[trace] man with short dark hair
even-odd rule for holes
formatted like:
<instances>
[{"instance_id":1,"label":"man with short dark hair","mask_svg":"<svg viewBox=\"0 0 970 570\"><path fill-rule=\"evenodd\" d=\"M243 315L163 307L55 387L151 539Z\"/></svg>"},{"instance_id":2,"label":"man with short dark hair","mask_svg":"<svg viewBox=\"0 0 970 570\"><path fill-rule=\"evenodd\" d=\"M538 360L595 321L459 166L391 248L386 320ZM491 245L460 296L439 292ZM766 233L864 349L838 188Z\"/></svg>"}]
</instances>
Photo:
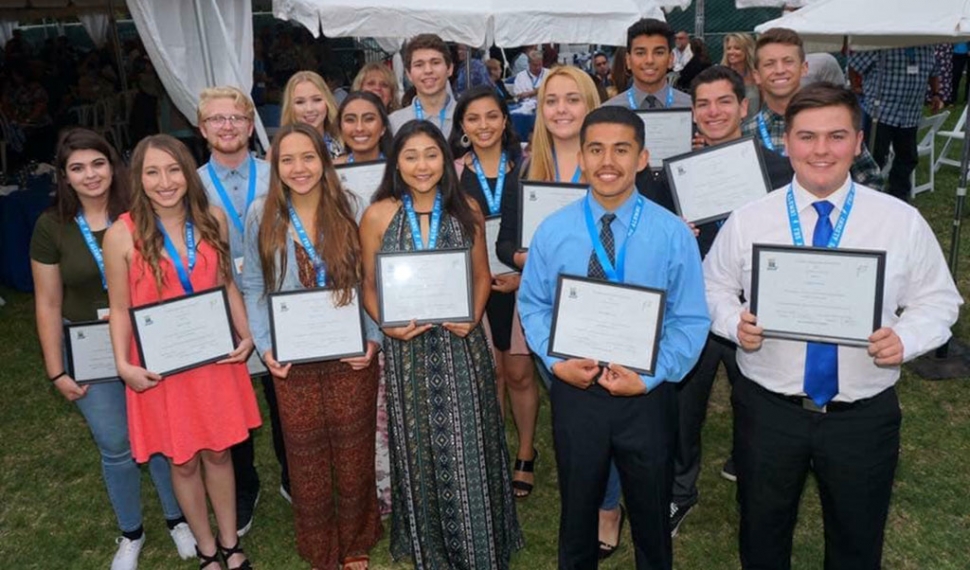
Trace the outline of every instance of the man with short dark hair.
<instances>
[{"instance_id":1,"label":"man with short dark hair","mask_svg":"<svg viewBox=\"0 0 970 570\"><path fill-rule=\"evenodd\" d=\"M795 174L789 186L734 211L720 231L703 264L713 333L738 343L737 362L741 375L733 387L734 455L738 473L740 513L740 560L744 569L786 569L791 567L792 539L805 480L810 470L817 479L825 527L825 568L835 570L880 569L884 534L899 451L901 413L895 389L901 364L933 349L947 340L962 303L934 234L917 210L898 200L852 181L850 167L862 148L861 112L855 95L843 87L820 82L798 91L787 106L785 142ZM886 251L880 328L869 336L867 347L767 338L755 314L750 313L753 247L755 243Z\"/></svg>"},{"instance_id":2,"label":"man with short dark hair","mask_svg":"<svg viewBox=\"0 0 970 570\"><path fill-rule=\"evenodd\" d=\"M608 88L613 86L613 83L609 58L602 52L596 52L593 56L592 61L593 71L592 76L598 87Z\"/></svg>"},{"instance_id":3,"label":"man with short dark hair","mask_svg":"<svg viewBox=\"0 0 970 570\"><path fill-rule=\"evenodd\" d=\"M617 463L629 512L638 570L672 568L672 557L668 510L676 426L676 404L674 386L695 363L710 325L703 299L699 257L692 233L680 219L637 194L634 177L649 163L642 120L631 111L620 107L602 107L589 113L582 124L579 163L590 186L588 196L552 214L538 228L532 241L519 292L519 308L528 343L555 376L550 391L561 502L559 541L559 569L588 569L597 567L598 513L612 460ZM594 359L562 359L548 355L554 299L559 274L582 276L666 290L666 300L655 374L642 376L614 362L602 369Z\"/></svg>"},{"instance_id":4,"label":"man with short dark hair","mask_svg":"<svg viewBox=\"0 0 970 570\"><path fill-rule=\"evenodd\" d=\"M405 45L402 55L407 75L417 92L411 104L389 115L390 129L395 132L405 123L414 119L429 121L440 129L446 138L451 134L455 102L448 92L448 81L453 69L451 53L444 41L436 34L418 34Z\"/></svg>"},{"instance_id":5,"label":"man with short dark hair","mask_svg":"<svg viewBox=\"0 0 970 570\"><path fill-rule=\"evenodd\" d=\"M689 108L691 103L689 95L673 88L667 80L667 74L673 62L674 33L668 24L660 20L646 18L642 19L630 26L627 33L626 53L626 63L633 77L633 84L630 88L605 102L605 106L622 106L633 109Z\"/></svg>"}]
</instances>

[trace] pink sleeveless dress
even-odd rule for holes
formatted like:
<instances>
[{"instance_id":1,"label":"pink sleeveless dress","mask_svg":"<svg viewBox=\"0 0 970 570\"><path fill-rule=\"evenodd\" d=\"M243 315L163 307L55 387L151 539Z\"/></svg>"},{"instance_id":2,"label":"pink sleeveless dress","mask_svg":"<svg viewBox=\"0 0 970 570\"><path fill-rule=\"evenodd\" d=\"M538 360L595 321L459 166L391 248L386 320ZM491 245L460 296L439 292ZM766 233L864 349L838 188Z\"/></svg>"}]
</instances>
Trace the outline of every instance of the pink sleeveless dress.
<instances>
[{"instance_id":1,"label":"pink sleeveless dress","mask_svg":"<svg viewBox=\"0 0 970 570\"><path fill-rule=\"evenodd\" d=\"M259 409L245 363L237 364L211 364L166 377L156 386L140 393L127 389L126 394L129 434L133 458L140 463L147 462L152 454L161 453L177 464L185 463L202 450L221 451L247 438L250 430L261 425ZM179 297L184 293L173 264L166 256L160 260L164 276L162 293L159 297L151 268L136 247L133 251L128 280L131 307L135 307ZM218 279L218 253L206 241L198 241L196 264L189 278L196 292L216 287ZM141 365L133 335L130 341L130 362ZM134 224L127 212L119 218L133 234Z\"/></svg>"}]
</instances>

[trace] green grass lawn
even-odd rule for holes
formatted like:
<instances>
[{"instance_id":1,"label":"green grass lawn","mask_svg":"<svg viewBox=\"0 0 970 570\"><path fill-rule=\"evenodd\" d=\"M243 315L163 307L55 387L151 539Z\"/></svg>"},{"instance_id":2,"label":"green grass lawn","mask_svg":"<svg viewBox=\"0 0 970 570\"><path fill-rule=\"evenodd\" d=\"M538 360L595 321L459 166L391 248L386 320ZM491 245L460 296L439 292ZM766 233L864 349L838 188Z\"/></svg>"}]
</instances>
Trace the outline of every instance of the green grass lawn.
<instances>
[{"instance_id":1,"label":"green grass lawn","mask_svg":"<svg viewBox=\"0 0 970 570\"><path fill-rule=\"evenodd\" d=\"M7 306L0 308L0 508L0 566L11 569L106 569L115 550L116 524L101 481L100 458L79 412L46 383L33 322L32 296L0 289ZM939 382L923 381L906 368L898 388L904 415L901 456L886 534L884 565L886 569L963 570L970 567L970 378ZM733 485L717 475L729 449L731 414L726 380L716 382L704 435L704 455L700 482L700 503L685 521L674 544L677 569L737 569L737 514ZM536 446L543 456L537 466L537 487L530 499L518 503L518 511L527 546L513 557L512 568L534 570L555 569L558 505L548 399L543 395ZM279 477L267 425L257 434L257 462L264 490L253 529L243 543L257 567L265 569L307 568L296 553L289 505L278 495ZM158 503L146 471L143 489L147 542L141 558L142 569L196 568L195 561L179 561L165 528ZM794 568L821 569L823 556L821 517L814 483L807 484L794 546ZM915 203L934 227L946 253L949 249L958 169L946 167L937 174L937 192L920 194ZM620 550L602 568L633 568L633 552L626 529ZM960 241L960 291L970 291L969 234ZM410 568L410 564L391 564L386 537L372 552L372 568ZM956 337L970 342L970 319L962 318L954 330ZM511 423L508 430L510 445L515 445ZM948 125L956 122L957 108Z\"/></svg>"}]
</instances>

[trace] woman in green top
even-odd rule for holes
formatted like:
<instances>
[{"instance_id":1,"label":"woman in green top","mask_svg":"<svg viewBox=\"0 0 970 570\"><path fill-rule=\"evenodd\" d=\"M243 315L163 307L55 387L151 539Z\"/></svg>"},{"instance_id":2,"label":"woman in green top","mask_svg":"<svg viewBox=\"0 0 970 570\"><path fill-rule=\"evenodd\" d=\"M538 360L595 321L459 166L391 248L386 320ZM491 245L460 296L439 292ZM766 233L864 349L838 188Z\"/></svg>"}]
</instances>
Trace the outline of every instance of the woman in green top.
<instances>
[{"instance_id":1,"label":"woman in green top","mask_svg":"<svg viewBox=\"0 0 970 570\"><path fill-rule=\"evenodd\" d=\"M55 204L37 221L30 245L31 264L35 288L35 306L37 326L47 376L64 397L75 402L88 424L101 455L104 480L121 532L111 570L135 569L145 537L142 524L139 466L132 460L129 443L124 385L120 380L80 385L66 372L62 323L106 319L108 303L101 250L105 230L129 205L128 179L119 156L103 137L89 130L77 128L64 133L59 142L56 161L57 179ZM171 535L182 559L194 557L195 540L182 515L173 491L168 459L158 454L148 464Z\"/></svg>"}]
</instances>

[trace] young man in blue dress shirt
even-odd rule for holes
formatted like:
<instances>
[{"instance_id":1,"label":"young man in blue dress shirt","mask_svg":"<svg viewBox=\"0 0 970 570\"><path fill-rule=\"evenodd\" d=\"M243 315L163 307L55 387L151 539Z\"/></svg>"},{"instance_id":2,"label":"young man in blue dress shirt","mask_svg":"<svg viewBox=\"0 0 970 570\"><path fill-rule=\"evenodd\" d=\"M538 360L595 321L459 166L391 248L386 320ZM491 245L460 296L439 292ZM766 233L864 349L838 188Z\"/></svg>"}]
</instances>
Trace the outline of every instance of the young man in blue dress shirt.
<instances>
[{"instance_id":1,"label":"young man in blue dress shirt","mask_svg":"<svg viewBox=\"0 0 970 570\"><path fill-rule=\"evenodd\" d=\"M605 107L592 111L582 123L580 165L591 184L589 195L553 214L540 225L531 244L519 294L519 308L528 343L555 375L550 391L561 498L559 541L559 569L594 569L598 562L598 510L603 497L611 459L616 461L629 510L638 569L671 569L672 559L669 514L676 428L676 395L674 386L694 365L705 342L710 323L704 302L702 273L696 239L683 221L636 193L635 174L649 163L642 122L636 114L622 107ZM610 275L618 282L662 289L667 292L655 375L640 375L614 362L602 369L595 360L554 358L548 355L554 298L559 274L599 277ZM604 246L607 257L623 257L602 263L593 248L596 243ZM585 209L589 208L598 230L588 229ZM614 271L613 264L626 270Z\"/></svg>"}]
</instances>

